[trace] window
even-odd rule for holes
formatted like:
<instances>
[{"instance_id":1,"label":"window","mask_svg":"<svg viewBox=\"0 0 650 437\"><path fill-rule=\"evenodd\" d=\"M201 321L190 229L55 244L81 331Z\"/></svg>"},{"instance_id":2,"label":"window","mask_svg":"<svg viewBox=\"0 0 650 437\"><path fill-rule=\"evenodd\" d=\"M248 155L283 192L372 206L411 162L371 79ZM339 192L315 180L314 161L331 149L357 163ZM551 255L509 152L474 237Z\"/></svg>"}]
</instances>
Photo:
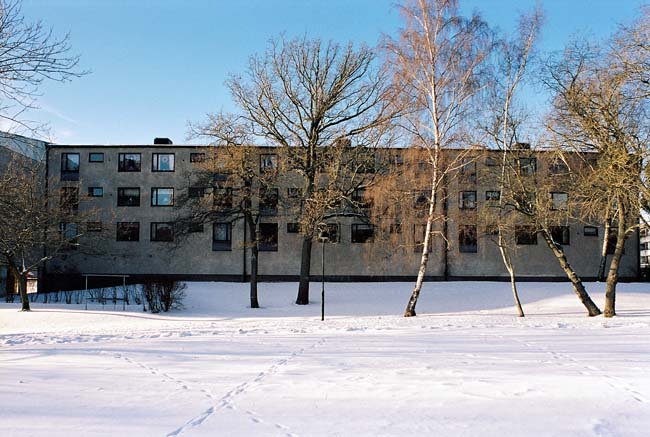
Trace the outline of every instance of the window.
<instances>
[{"instance_id":1,"label":"window","mask_svg":"<svg viewBox=\"0 0 650 437\"><path fill-rule=\"evenodd\" d=\"M61 222L59 225L59 233L66 249L75 250L78 246L79 228L76 223L69 223Z\"/></svg>"},{"instance_id":2,"label":"window","mask_svg":"<svg viewBox=\"0 0 650 437\"><path fill-rule=\"evenodd\" d=\"M535 175L537 168L537 163L536 158L532 158L519 158L519 168L521 176L531 176Z\"/></svg>"},{"instance_id":3,"label":"window","mask_svg":"<svg viewBox=\"0 0 650 437\"><path fill-rule=\"evenodd\" d=\"M104 229L103 228L101 220L96 222L87 222L86 224L86 228L87 232L100 232Z\"/></svg>"},{"instance_id":4,"label":"window","mask_svg":"<svg viewBox=\"0 0 650 437\"><path fill-rule=\"evenodd\" d=\"M357 207L365 209L372 207L372 201L367 194L367 191L365 187L361 187L354 190L352 194L351 199Z\"/></svg>"},{"instance_id":5,"label":"window","mask_svg":"<svg viewBox=\"0 0 650 437\"><path fill-rule=\"evenodd\" d=\"M118 172L141 172L141 153L118 153Z\"/></svg>"},{"instance_id":6,"label":"window","mask_svg":"<svg viewBox=\"0 0 650 437\"><path fill-rule=\"evenodd\" d=\"M277 158L278 158L276 154L260 154L260 173L270 172L277 170Z\"/></svg>"},{"instance_id":7,"label":"window","mask_svg":"<svg viewBox=\"0 0 650 437\"><path fill-rule=\"evenodd\" d=\"M597 237L598 235L598 228L594 226L584 226L583 231L583 235L586 236L593 237Z\"/></svg>"},{"instance_id":8,"label":"window","mask_svg":"<svg viewBox=\"0 0 650 437\"><path fill-rule=\"evenodd\" d=\"M279 194L277 188L261 188L259 195L259 209L260 215L265 216L273 216L277 215L278 209L278 200Z\"/></svg>"},{"instance_id":9,"label":"window","mask_svg":"<svg viewBox=\"0 0 650 437\"><path fill-rule=\"evenodd\" d=\"M366 224L351 224L351 243L361 243L372 242L374 238L374 231L375 233L374 225Z\"/></svg>"},{"instance_id":10,"label":"window","mask_svg":"<svg viewBox=\"0 0 650 437\"><path fill-rule=\"evenodd\" d=\"M567 165L561 160L555 160L549 164L549 172L554 175L565 175L569 173L569 169Z\"/></svg>"},{"instance_id":11,"label":"window","mask_svg":"<svg viewBox=\"0 0 650 437\"><path fill-rule=\"evenodd\" d=\"M190 153L190 162L193 163L197 163L204 162L205 160L205 153Z\"/></svg>"},{"instance_id":12,"label":"window","mask_svg":"<svg viewBox=\"0 0 650 437\"><path fill-rule=\"evenodd\" d=\"M74 181L79 180L79 171L80 157L79 153L61 153L61 180Z\"/></svg>"},{"instance_id":13,"label":"window","mask_svg":"<svg viewBox=\"0 0 650 437\"><path fill-rule=\"evenodd\" d=\"M140 187L123 187L118 189L118 193L117 206L127 206L131 207L140 206Z\"/></svg>"},{"instance_id":14,"label":"window","mask_svg":"<svg viewBox=\"0 0 650 437\"><path fill-rule=\"evenodd\" d=\"M496 157L491 156L487 156L485 160L485 166L489 167L493 167L498 165L498 161Z\"/></svg>"},{"instance_id":15,"label":"window","mask_svg":"<svg viewBox=\"0 0 650 437\"><path fill-rule=\"evenodd\" d=\"M552 202L551 209L554 210L566 210L568 201L568 194L563 192L550 192Z\"/></svg>"},{"instance_id":16,"label":"window","mask_svg":"<svg viewBox=\"0 0 650 437\"><path fill-rule=\"evenodd\" d=\"M485 194L485 200L489 202L493 202L501 200L500 199L500 191L486 191Z\"/></svg>"},{"instance_id":17,"label":"window","mask_svg":"<svg viewBox=\"0 0 650 437\"><path fill-rule=\"evenodd\" d=\"M261 223L259 226L260 232L259 251L278 251L278 227L277 223Z\"/></svg>"},{"instance_id":18,"label":"window","mask_svg":"<svg viewBox=\"0 0 650 437\"><path fill-rule=\"evenodd\" d=\"M150 230L150 241L170 242L173 241L173 223L167 222L152 222Z\"/></svg>"},{"instance_id":19,"label":"window","mask_svg":"<svg viewBox=\"0 0 650 437\"><path fill-rule=\"evenodd\" d=\"M618 242L617 233L618 235L617 229L611 229L610 227L607 239L606 255L613 255L615 251L617 242ZM625 253L625 250L623 250L623 253Z\"/></svg>"},{"instance_id":20,"label":"window","mask_svg":"<svg viewBox=\"0 0 650 437\"><path fill-rule=\"evenodd\" d=\"M204 231L204 227L203 223L197 222L191 222L189 225L189 232L192 233L200 233Z\"/></svg>"},{"instance_id":21,"label":"window","mask_svg":"<svg viewBox=\"0 0 650 437\"><path fill-rule=\"evenodd\" d=\"M152 153L152 171L157 172L173 172L175 169L175 155L172 153Z\"/></svg>"},{"instance_id":22,"label":"window","mask_svg":"<svg viewBox=\"0 0 650 437\"><path fill-rule=\"evenodd\" d=\"M422 252L424 241L426 234L426 224L414 224L413 227L414 249L415 252L418 253ZM431 252L431 237L429 240L429 246L427 250L429 252Z\"/></svg>"},{"instance_id":23,"label":"window","mask_svg":"<svg viewBox=\"0 0 650 437\"><path fill-rule=\"evenodd\" d=\"M104 153L100 152L93 152L89 153L89 162L92 163L103 163L104 161Z\"/></svg>"},{"instance_id":24,"label":"window","mask_svg":"<svg viewBox=\"0 0 650 437\"><path fill-rule=\"evenodd\" d=\"M568 226L552 226L550 230L551 237L556 244L565 245L570 245L570 231Z\"/></svg>"},{"instance_id":25,"label":"window","mask_svg":"<svg viewBox=\"0 0 650 437\"><path fill-rule=\"evenodd\" d=\"M293 199L302 197L302 190L299 188L294 187L291 187L287 188L287 197Z\"/></svg>"},{"instance_id":26,"label":"window","mask_svg":"<svg viewBox=\"0 0 650 437\"><path fill-rule=\"evenodd\" d=\"M417 209L423 209L427 207L429 203L428 192L426 191L418 191L414 193L414 208Z\"/></svg>"},{"instance_id":27,"label":"window","mask_svg":"<svg viewBox=\"0 0 650 437\"><path fill-rule=\"evenodd\" d=\"M217 188L213 190L213 205L216 209L223 210L232 209L233 205L233 193L231 187L227 187L223 188Z\"/></svg>"},{"instance_id":28,"label":"window","mask_svg":"<svg viewBox=\"0 0 650 437\"><path fill-rule=\"evenodd\" d=\"M116 241L139 241L140 222L117 222L117 232Z\"/></svg>"},{"instance_id":29,"label":"window","mask_svg":"<svg viewBox=\"0 0 650 437\"><path fill-rule=\"evenodd\" d=\"M61 187L60 190L60 202L59 204L62 209L68 211L74 211L78 210L79 206L79 191L78 187Z\"/></svg>"},{"instance_id":30,"label":"window","mask_svg":"<svg viewBox=\"0 0 650 437\"><path fill-rule=\"evenodd\" d=\"M396 153L391 157L390 162L391 164L395 166L401 166L405 163L404 162L402 154L398 153Z\"/></svg>"},{"instance_id":31,"label":"window","mask_svg":"<svg viewBox=\"0 0 650 437\"><path fill-rule=\"evenodd\" d=\"M103 197L103 187L88 187L88 196L91 197Z\"/></svg>"},{"instance_id":32,"label":"window","mask_svg":"<svg viewBox=\"0 0 650 437\"><path fill-rule=\"evenodd\" d=\"M463 177L464 181L472 182L472 183L476 182L476 161L472 158L463 158L461 163L460 172L461 176Z\"/></svg>"},{"instance_id":33,"label":"window","mask_svg":"<svg viewBox=\"0 0 650 437\"><path fill-rule=\"evenodd\" d=\"M462 253L478 253L477 236L477 225L463 225L459 227L458 237L459 245L459 251Z\"/></svg>"},{"instance_id":34,"label":"window","mask_svg":"<svg viewBox=\"0 0 650 437\"><path fill-rule=\"evenodd\" d=\"M537 232L533 226L515 226L515 234L516 244L521 245L537 245Z\"/></svg>"},{"instance_id":35,"label":"window","mask_svg":"<svg viewBox=\"0 0 650 437\"><path fill-rule=\"evenodd\" d=\"M213 223L213 236L212 251L230 251L232 243L231 238L231 223Z\"/></svg>"},{"instance_id":36,"label":"window","mask_svg":"<svg viewBox=\"0 0 650 437\"><path fill-rule=\"evenodd\" d=\"M459 209L476 209L476 191L460 191L459 194Z\"/></svg>"},{"instance_id":37,"label":"window","mask_svg":"<svg viewBox=\"0 0 650 437\"><path fill-rule=\"evenodd\" d=\"M339 224L335 223L326 223L324 229L323 228L319 234L319 237L326 237L328 243L338 243L340 240Z\"/></svg>"},{"instance_id":38,"label":"window","mask_svg":"<svg viewBox=\"0 0 650 437\"><path fill-rule=\"evenodd\" d=\"M189 187L188 192L188 197L191 198L201 198L205 196L206 194L206 188L204 187Z\"/></svg>"},{"instance_id":39,"label":"window","mask_svg":"<svg viewBox=\"0 0 650 437\"><path fill-rule=\"evenodd\" d=\"M174 188L151 188L151 206L174 206Z\"/></svg>"},{"instance_id":40,"label":"window","mask_svg":"<svg viewBox=\"0 0 650 437\"><path fill-rule=\"evenodd\" d=\"M287 224L287 233L299 233L300 231L300 224L296 222L290 222L288 223Z\"/></svg>"}]
</instances>

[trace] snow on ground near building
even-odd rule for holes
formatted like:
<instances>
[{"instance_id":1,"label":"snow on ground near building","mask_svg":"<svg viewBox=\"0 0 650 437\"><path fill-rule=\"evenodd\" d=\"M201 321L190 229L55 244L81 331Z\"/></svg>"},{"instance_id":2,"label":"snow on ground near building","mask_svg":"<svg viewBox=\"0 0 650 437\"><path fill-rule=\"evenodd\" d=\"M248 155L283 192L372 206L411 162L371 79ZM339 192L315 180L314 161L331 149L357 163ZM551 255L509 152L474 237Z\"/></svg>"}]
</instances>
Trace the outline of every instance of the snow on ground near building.
<instances>
[{"instance_id":1,"label":"snow on ground near building","mask_svg":"<svg viewBox=\"0 0 650 437\"><path fill-rule=\"evenodd\" d=\"M647 436L650 429L650 284L620 284L617 318L589 318L567 283L522 283L520 292L527 318L516 318L508 283L454 282L425 284L416 318L401 318L412 283L326 283L327 321L320 322L320 283L312 284L312 306L295 306L296 283L260 284L261 310L247 308L248 284L220 283L189 283L186 309L166 315L151 315L132 305L126 312L112 308L35 304L33 313L18 313L19 304L0 304L0 435L5 436L167 436L371 436L394 435L459 436ZM592 296L602 308L603 284L587 284Z\"/></svg>"}]
</instances>

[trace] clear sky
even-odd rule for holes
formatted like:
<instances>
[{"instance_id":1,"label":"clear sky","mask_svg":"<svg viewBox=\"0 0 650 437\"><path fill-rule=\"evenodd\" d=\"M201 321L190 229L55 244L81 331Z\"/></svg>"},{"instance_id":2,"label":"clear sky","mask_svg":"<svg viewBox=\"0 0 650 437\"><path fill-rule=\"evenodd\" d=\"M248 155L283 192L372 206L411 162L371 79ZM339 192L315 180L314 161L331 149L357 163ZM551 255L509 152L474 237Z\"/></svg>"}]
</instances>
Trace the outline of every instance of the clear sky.
<instances>
[{"instance_id":1,"label":"clear sky","mask_svg":"<svg viewBox=\"0 0 650 437\"><path fill-rule=\"evenodd\" d=\"M187 143L187 121L203 121L205 113L232 109L230 97L223 83L229 73L243 72L249 55L265 51L269 39L284 32L288 37L304 35L343 42L352 41L376 45L382 33L395 34L401 23L393 0L54 0L23 0L23 11L28 20L40 19L58 35L69 32L73 50L81 55L81 68L91 70L89 75L65 84L49 83L42 87L41 110L30 118L50 123L52 139L61 143L122 144L150 144L155 136L169 137L177 144ZM643 0L541 0L541 4L546 13L546 25L543 32L542 48L548 51L561 49L573 34L582 34L602 39L615 30L618 23L631 21L636 15ZM459 0L464 11L479 10L490 24L506 31L515 25L519 12L535 6L535 0Z\"/></svg>"}]
</instances>

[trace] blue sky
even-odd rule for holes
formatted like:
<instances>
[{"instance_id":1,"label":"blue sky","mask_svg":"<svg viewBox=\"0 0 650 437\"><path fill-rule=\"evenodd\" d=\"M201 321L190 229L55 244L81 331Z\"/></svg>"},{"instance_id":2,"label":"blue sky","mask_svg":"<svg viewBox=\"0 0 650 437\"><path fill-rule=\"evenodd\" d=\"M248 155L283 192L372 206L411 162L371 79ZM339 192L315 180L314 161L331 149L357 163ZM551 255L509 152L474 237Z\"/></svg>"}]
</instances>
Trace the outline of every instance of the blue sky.
<instances>
[{"instance_id":1,"label":"blue sky","mask_svg":"<svg viewBox=\"0 0 650 437\"><path fill-rule=\"evenodd\" d=\"M29 20L40 19L58 35L69 32L73 50L81 55L81 68L93 71L89 75L65 84L49 83L42 87L41 110L30 118L50 123L53 140L63 143L149 144L155 136L169 137L177 144L187 143L187 121L203 121L205 113L232 109L229 95L223 83L229 73L243 72L250 54L264 52L269 39L283 32L289 37L304 35L345 42L350 40L375 45L382 33L395 34L401 23L393 0L142 0L23 0L23 12ZM541 0L546 16L542 45L543 50L559 50L576 33L603 39L616 29L617 23L628 22L636 16L641 0ZM479 10L490 24L506 31L515 25L519 12L535 6L535 0L460 0L464 11Z\"/></svg>"}]
</instances>

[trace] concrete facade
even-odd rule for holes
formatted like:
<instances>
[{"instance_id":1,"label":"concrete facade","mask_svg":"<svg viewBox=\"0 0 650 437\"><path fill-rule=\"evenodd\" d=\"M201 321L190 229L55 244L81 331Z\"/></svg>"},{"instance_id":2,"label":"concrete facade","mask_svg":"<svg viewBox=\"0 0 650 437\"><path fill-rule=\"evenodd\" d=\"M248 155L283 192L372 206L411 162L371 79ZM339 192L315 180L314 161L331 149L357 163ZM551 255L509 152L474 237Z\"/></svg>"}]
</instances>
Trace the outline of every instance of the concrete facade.
<instances>
[{"instance_id":1,"label":"concrete facade","mask_svg":"<svg viewBox=\"0 0 650 437\"><path fill-rule=\"evenodd\" d=\"M179 211L177 206L156 206L152 199L153 189L173 188L175 198L193 185L193 169L196 164L191 162L190 154L204 152L204 146L155 145L100 145L96 146L50 145L47 157L50 196L56 200L62 187L77 187L81 196L81 207L91 207L100 209L103 239L99 241L101 256L73 252L48 263L45 271L51 277L87 274L147 276L172 275L180 278L242 280L249 271L250 250L244 249L244 229L242 221L232 223L231 250L213 251L213 231L210 225L181 242L152 241L151 223L172 222ZM453 179L448 185L449 197L447 201L449 248L446 258L441 238L433 243L426 279L507 279L507 274L496 246L490 239L479 235L475 254L461 252L458 237L461 227L477 224L476 211L459 209L459 191L476 191L477 211L486 201L486 192L497 189L481 173L492 171L481 158L475 164L478 177ZM325 245L326 278L333 280L405 280L413 278L417 273L420 253L408 244L402 246L386 241L355 243L352 236L353 225L364 224L359 218L339 217L328 221L339 225L339 243ZM263 217L262 223L278 224L278 251L260 251L259 272L262 280L295 280L299 273L302 236L288 231L288 224L296 222L295 209L280 208L277 216ZM564 246L570 262L584 279L596 277L603 235L602 226L591 226L587 236L584 223L569 223L569 243ZM517 275L522 279L549 280L566 280L556 259L540 237L537 244L517 246L514 259ZM633 237L628 240L620 271L622 279L637 279L639 271L638 238ZM140 223L136 241L117 241L117 222ZM78 154L78 180L67 180L62 173L63 154ZM139 188L139 206L118 206L118 194L120 189ZM120 154L140 154L140 171L118 171ZM173 154L174 171L153 171L155 154ZM321 243L314 243L312 257L312 276L321 277ZM280 198L287 198L292 176L288 175L278 183ZM101 197L87 197L90 187L101 188ZM404 239L413 239L413 230L403 230ZM259 148L260 154L272 153L272 149Z\"/></svg>"}]
</instances>

